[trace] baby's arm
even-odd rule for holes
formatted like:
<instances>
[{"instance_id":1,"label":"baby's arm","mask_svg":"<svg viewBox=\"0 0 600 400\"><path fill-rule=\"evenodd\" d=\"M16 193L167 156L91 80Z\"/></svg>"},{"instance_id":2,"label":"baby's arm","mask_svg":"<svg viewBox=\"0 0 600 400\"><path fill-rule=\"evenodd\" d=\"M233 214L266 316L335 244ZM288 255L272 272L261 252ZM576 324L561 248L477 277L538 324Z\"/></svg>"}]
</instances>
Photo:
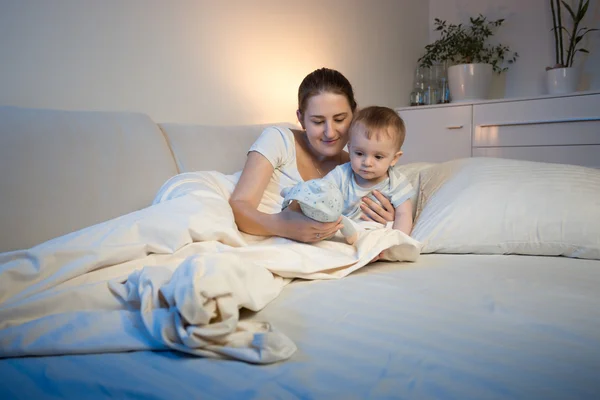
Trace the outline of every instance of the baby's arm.
<instances>
[{"instance_id":1,"label":"baby's arm","mask_svg":"<svg viewBox=\"0 0 600 400\"><path fill-rule=\"evenodd\" d=\"M401 231L407 235L410 235L413 226L412 211L412 206L411 201L408 199L402 203L395 208L395 217L393 225L393 228Z\"/></svg>"}]
</instances>

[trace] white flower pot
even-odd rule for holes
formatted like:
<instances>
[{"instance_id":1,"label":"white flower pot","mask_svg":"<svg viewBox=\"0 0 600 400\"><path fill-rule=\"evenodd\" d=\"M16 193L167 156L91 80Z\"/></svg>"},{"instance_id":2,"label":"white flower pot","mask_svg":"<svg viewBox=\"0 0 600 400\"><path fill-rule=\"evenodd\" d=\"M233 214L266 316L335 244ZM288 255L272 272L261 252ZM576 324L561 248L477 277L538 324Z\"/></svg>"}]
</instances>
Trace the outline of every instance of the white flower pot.
<instances>
[{"instance_id":1,"label":"white flower pot","mask_svg":"<svg viewBox=\"0 0 600 400\"><path fill-rule=\"evenodd\" d=\"M568 67L566 68L556 68L546 71L546 81L548 94L554 95L557 94L565 94L577 91L578 83L579 85L580 72L579 68Z\"/></svg>"},{"instance_id":2,"label":"white flower pot","mask_svg":"<svg viewBox=\"0 0 600 400\"><path fill-rule=\"evenodd\" d=\"M448 67L448 81L452 102L461 102L475 100L482 100L487 99L491 85L493 69L491 64L476 63L478 64L461 64Z\"/></svg>"}]
</instances>

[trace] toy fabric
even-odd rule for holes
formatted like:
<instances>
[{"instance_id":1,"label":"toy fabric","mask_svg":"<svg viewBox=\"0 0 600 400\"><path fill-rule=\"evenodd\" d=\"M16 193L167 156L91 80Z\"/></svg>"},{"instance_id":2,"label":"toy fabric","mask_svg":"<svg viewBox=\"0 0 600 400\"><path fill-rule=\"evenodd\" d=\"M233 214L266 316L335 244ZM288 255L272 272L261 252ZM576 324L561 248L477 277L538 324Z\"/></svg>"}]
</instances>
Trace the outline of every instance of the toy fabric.
<instances>
[{"instance_id":1,"label":"toy fabric","mask_svg":"<svg viewBox=\"0 0 600 400\"><path fill-rule=\"evenodd\" d=\"M329 181L318 179L314 179L308 181L299 183L292 187L284 188L281 193L284 198L282 208L285 209L294 199L298 202L303 213L311 219L321 222L332 222L337 220L342 215L342 223L344 226L341 232L348 243L353 244L358 237L358 233L352 222L342 214L344 203L344 199L342 193L336 185Z\"/></svg>"}]
</instances>

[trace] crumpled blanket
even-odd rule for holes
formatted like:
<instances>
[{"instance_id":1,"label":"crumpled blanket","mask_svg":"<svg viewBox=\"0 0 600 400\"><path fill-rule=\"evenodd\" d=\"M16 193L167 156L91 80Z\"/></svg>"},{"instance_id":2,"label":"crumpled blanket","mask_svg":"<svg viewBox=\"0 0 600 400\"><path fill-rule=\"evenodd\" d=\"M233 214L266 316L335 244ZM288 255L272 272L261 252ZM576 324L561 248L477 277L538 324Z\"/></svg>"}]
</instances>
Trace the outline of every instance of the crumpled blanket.
<instances>
[{"instance_id":1,"label":"crumpled blanket","mask_svg":"<svg viewBox=\"0 0 600 400\"><path fill-rule=\"evenodd\" d=\"M49 241L29 249L0 254L0 357L172 349L200 356L237 359L252 363L271 363L289 358L297 348L290 339L267 322L240 320L239 309L260 310L277 297L286 284L295 278L312 279L334 279L343 277L363 266L385 249L384 259L401 261L416 261L422 245L401 232L387 228L363 230L355 246L347 245L341 236L311 245L277 237L261 237L244 234L237 229L228 200L238 178L214 172L183 173L172 178L161 188L152 206Z\"/></svg>"}]
</instances>

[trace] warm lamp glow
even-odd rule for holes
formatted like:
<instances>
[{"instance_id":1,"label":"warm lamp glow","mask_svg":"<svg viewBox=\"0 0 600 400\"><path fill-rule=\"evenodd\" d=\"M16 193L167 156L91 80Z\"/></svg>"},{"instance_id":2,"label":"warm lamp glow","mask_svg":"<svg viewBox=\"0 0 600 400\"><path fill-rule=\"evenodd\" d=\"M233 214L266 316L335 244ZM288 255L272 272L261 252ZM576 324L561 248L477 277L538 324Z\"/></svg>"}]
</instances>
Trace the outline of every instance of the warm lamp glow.
<instances>
[{"instance_id":1,"label":"warm lamp glow","mask_svg":"<svg viewBox=\"0 0 600 400\"><path fill-rule=\"evenodd\" d=\"M483 142L490 146L494 146L498 144L498 136L499 126L477 126L475 129L475 133L474 142L479 143Z\"/></svg>"},{"instance_id":2,"label":"warm lamp glow","mask_svg":"<svg viewBox=\"0 0 600 400\"><path fill-rule=\"evenodd\" d=\"M231 86L228 90L235 93L236 101L243 101L244 111L244 118L249 123L296 122L297 97L298 87L306 75L316 69L330 64L331 53L327 53L326 48L320 48L313 45L318 41L316 37L312 37L306 32L299 37L294 30L281 30L282 34L276 38L272 38L273 26L265 25L263 29L254 30L250 35L254 40L246 39L246 46L237 48L235 52L228 54L228 61L225 68L220 71L220 80L226 82ZM299 56L298 49L308 49L312 51L305 51ZM248 36L248 31L242 33Z\"/></svg>"}]
</instances>

